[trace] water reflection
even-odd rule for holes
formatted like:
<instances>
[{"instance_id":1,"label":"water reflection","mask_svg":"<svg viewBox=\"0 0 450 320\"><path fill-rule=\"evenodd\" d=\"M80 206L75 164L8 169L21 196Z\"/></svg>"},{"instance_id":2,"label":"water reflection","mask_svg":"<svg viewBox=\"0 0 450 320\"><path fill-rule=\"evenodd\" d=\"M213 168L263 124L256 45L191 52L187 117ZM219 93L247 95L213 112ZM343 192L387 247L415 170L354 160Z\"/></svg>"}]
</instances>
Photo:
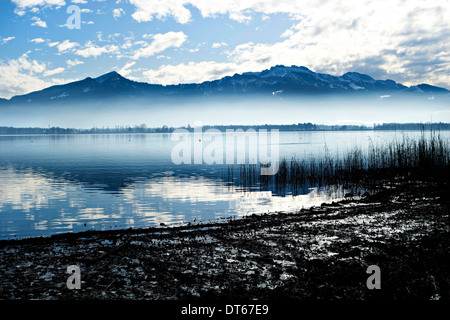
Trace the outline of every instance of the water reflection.
<instances>
[{"instance_id":1,"label":"water reflection","mask_svg":"<svg viewBox=\"0 0 450 320\"><path fill-rule=\"evenodd\" d=\"M120 194L107 191L101 188L84 188L83 183L60 179L55 180L30 169L24 170L8 167L0 170L0 239L19 237L42 236L71 231L75 232L93 229L101 230L134 227L142 227L198 220L208 220L232 216L242 216L255 213L296 210L314 205L342 196L343 190L329 190L312 188L308 194L295 196L275 197L271 191L247 191L221 181L200 176L194 177L179 177L174 175L144 179L128 185L120 190Z\"/></svg>"}]
</instances>

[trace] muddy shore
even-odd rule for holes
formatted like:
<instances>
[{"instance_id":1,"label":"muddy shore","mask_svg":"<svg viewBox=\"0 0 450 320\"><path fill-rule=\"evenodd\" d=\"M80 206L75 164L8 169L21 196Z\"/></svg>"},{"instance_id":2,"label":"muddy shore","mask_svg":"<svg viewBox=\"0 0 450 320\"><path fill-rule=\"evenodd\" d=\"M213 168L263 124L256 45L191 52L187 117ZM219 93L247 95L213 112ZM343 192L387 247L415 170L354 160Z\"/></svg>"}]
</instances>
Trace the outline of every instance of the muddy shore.
<instances>
[{"instance_id":1,"label":"muddy shore","mask_svg":"<svg viewBox=\"0 0 450 320\"><path fill-rule=\"evenodd\" d=\"M234 299L371 300L450 300L450 185L430 181L380 182L382 190L357 199L349 199L291 213L281 212L177 226L162 226L157 228L120 230L58 235L46 238L0 241L0 300L118 299L123 300ZM69 290L66 286L68 265L79 265L81 272L81 290ZM369 290L366 285L369 265L378 265L381 271L381 289Z\"/></svg>"}]
</instances>

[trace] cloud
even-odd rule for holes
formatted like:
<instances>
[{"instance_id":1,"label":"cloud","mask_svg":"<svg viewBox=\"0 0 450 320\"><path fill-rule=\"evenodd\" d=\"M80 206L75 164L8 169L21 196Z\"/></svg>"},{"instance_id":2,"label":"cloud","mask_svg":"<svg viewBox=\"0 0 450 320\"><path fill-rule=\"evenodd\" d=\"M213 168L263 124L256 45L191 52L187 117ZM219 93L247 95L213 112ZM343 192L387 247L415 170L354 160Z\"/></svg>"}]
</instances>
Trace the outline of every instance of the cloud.
<instances>
[{"instance_id":1,"label":"cloud","mask_svg":"<svg viewBox=\"0 0 450 320\"><path fill-rule=\"evenodd\" d=\"M214 43L212 44L212 48L219 48L223 46L227 46L229 45L225 42L221 42L219 43Z\"/></svg>"},{"instance_id":2,"label":"cloud","mask_svg":"<svg viewBox=\"0 0 450 320\"><path fill-rule=\"evenodd\" d=\"M16 38L14 36L10 36L12 37L9 37L1 39L1 44L3 44L7 43L7 42L12 40Z\"/></svg>"},{"instance_id":3,"label":"cloud","mask_svg":"<svg viewBox=\"0 0 450 320\"><path fill-rule=\"evenodd\" d=\"M128 63L118 71L118 73L125 77L126 76L132 72L133 70L128 69L137 63L133 61Z\"/></svg>"},{"instance_id":4,"label":"cloud","mask_svg":"<svg viewBox=\"0 0 450 320\"><path fill-rule=\"evenodd\" d=\"M12 59L7 62L0 60L0 97L10 99L12 96L24 94L34 91L41 90L50 86L64 84L78 79L63 79L55 78L47 79L46 77L61 73L66 69L61 67L50 70L47 70L47 63L37 61L29 58L27 54L24 54L16 59Z\"/></svg>"},{"instance_id":5,"label":"cloud","mask_svg":"<svg viewBox=\"0 0 450 320\"><path fill-rule=\"evenodd\" d=\"M63 42L56 45L58 50L58 52L64 52L68 50L72 49L78 46L79 46L79 44L75 42L71 42L68 40L63 41Z\"/></svg>"},{"instance_id":6,"label":"cloud","mask_svg":"<svg viewBox=\"0 0 450 320\"><path fill-rule=\"evenodd\" d=\"M66 1L62 0L12 0L12 2L21 8L26 8L40 6L48 5L51 6L64 6Z\"/></svg>"},{"instance_id":7,"label":"cloud","mask_svg":"<svg viewBox=\"0 0 450 320\"><path fill-rule=\"evenodd\" d=\"M36 21L31 24L33 26L38 26L43 28L47 28L47 26L46 22L42 20L38 17L33 17L32 20L34 21Z\"/></svg>"},{"instance_id":8,"label":"cloud","mask_svg":"<svg viewBox=\"0 0 450 320\"><path fill-rule=\"evenodd\" d=\"M26 14L26 11L18 9L19 8L15 8L14 13L20 16L22 16Z\"/></svg>"},{"instance_id":9,"label":"cloud","mask_svg":"<svg viewBox=\"0 0 450 320\"><path fill-rule=\"evenodd\" d=\"M122 17L125 13L125 11L121 8L116 8L118 9L113 9L113 17L116 19Z\"/></svg>"},{"instance_id":10,"label":"cloud","mask_svg":"<svg viewBox=\"0 0 450 320\"><path fill-rule=\"evenodd\" d=\"M36 43L36 44L45 42L45 40L41 38L35 38L29 41L35 43Z\"/></svg>"},{"instance_id":11,"label":"cloud","mask_svg":"<svg viewBox=\"0 0 450 320\"><path fill-rule=\"evenodd\" d=\"M89 41L83 49L80 49L74 52L76 54L81 56L85 58L92 57L96 57L106 53L114 53L118 54L119 52L119 48L115 45L109 45L101 47L98 46Z\"/></svg>"},{"instance_id":12,"label":"cloud","mask_svg":"<svg viewBox=\"0 0 450 320\"><path fill-rule=\"evenodd\" d=\"M176 65L164 65L156 70L151 69L142 73L148 82L156 84L161 84L166 85L184 83L198 83L217 79L235 74L240 69L239 66L233 63L220 63L213 61L203 61L205 62L194 63L196 62L183 63Z\"/></svg>"},{"instance_id":13,"label":"cloud","mask_svg":"<svg viewBox=\"0 0 450 320\"><path fill-rule=\"evenodd\" d=\"M138 49L133 56L134 60L147 57L152 56L167 49L171 47L179 47L187 40L187 36L182 32L171 32L173 31L163 34L157 34L153 36L153 40L151 44L144 48Z\"/></svg>"},{"instance_id":14,"label":"cloud","mask_svg":"<svg viewBox=\"0 0 450 320\"><path fill-rule=\"evenodd\" d=\"M26 54L17 59L9 60L7 64L0 60L0 96L4 98L9 98L15 95L23 94L30 91L40 90L50 85L51 83L40 79L36 74L42 74L46 68L45 64L40 63L35 60L30 60Z\"/></svg>"},{"instance_id":15,"label":"cloud","mask_svg":"<svg viewBox=\"0 0 450 320\"><path fill-rule=\"evenodd\" d=\"M67 60L66 59L66 64L70 67L72 67L78 65L85 63L84 62L77 59L73 60L69 60L71 59Z\"/></svg>"},{"instance_id":16,"label":"cloud","mask_svg":"<svg viewBox=\"0 0 450 320\"><path fill-rule=\"evenodd\" d=\"M162 20L168 17L172 17L179 23L186 23L190 21L191 15L190 11L184 7L184 1L174 0L156 1L158 0L130 0L130 3L136 7L136 11L132 15L133 19L140 22L152 21L155 16L158 19Z\"/></svg>"},{"instance_id":17,"label":"cloud","mask_svg":"<svg viewBox=\"0 0 450 320\"><path fill-rule=\"evenodd\" d=\"M96 57L103 54L108 52L108 49L105 47L101 47L93 46L83 49L81 49L75 52L76 54L81 56L85 58L90 57Z\"/></svg>"},{"instance_id":18,"label":"cloud","mask_svg":"<svg viewBox=\"0 0 450 320\"><path fill-rule=\"evenodd\" d=\"M133 19L139 22L151 21L155 18L161 20L171 17L175 19L176 22L184 24L191 21L191 11L186 7L191 6L199 10L203 17L213 18L219 15L227 15L231 19L241 23L251 21L251 13L256 12L268 14L300 12L306 7L310 5L310 2L306 3L303 1L284 1L262 0L250 0L246 1L238 0L210 0L206 1L202 0L167 0L163 1L155 0L129 0L130 4L134 5L136 10L132 15Z\"/></svg>"},{"instance_id":19,"label":"cloud","mask_svg":"<svg viewBox=\"0 0 450 320\"><path fill-rule=\"evenodd\" d=\"M60 68L56 68L52 70L46 70L43 74L44 77L49 76L61 73L62 72L66 69L62 67L58 67Z\"/></svg>"},{"instance_id":20,"label":"cloud","mask_svg":"<svg viewBox=\"0 0 450 320\"><path fill-rule=\"evenodd\" d=\"M28 70L30 74L39 73L43 73L46 69L46 65L35 60L28 60L28 58L27 54L23 54L20 58L16 60L11 60L10 65L16 66L18 70Z\"/></svg>"}]
</instances>

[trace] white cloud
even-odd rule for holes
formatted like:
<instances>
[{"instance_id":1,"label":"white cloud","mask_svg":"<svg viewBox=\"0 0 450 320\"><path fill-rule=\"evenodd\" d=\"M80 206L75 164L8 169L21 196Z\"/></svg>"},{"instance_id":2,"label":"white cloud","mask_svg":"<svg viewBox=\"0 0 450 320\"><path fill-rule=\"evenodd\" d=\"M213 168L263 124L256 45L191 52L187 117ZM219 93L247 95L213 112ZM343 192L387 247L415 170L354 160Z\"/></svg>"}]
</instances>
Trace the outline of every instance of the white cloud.
<instances>
[{"instance_id":1,"label":"white cloud","mask_svg":"<svg viewBox=\"0 0 450 320\"><path fill-rule=\"evenodd\" d=\"M47 26L46 22L42 20L38 17L33 17L32 20L34 21L36 21L31 24L33 26L37 26L45 28L47 28Z\"/></svg>"},{"instance_id":2,"label":"white cloud","mask_svg":"<svg viewBox=\"0 0 450 320\"><path fill-rule=\"evenodd\" d=\"M75 47L79 46L79 44L75 42L71 42L68 40L63 41L63 42L56 45L58 50L58 52L64 52L68 50L73 49Z\"/></svg>"},{"instance_id":3,"label":"white cloud","mask_svg":"<svg viewBox=\"0 0 450 320\"><path fill-rule=\"evenodd\" d=\"M85 0L71 0L72 3L81 4L85 4L88 2Z\"/></svg>"},{"instance_id":4,"label":"white cloud","mask_svg":"<svg viewBox=\"0 0 450 320\"><path fill-rule=\"evenodd\" d=\"M116 19L122 17L125 13L125 11L121 8L116 8L118 9L113 9L113 17Z\"/></svg>"},{"instance_id":5,"label":"white cloud","mask_svg":"<svg viewBox=\"0 0 450 320\"><path fill-rule=\"evenodd\" d=\"M96 45L91 42L88 42L85 47L85 48L75 51L74 53L81 56L85 58L92 57L96 57L106 53L113 53L117 54L119 53L119 49L117 46L113 45L109 45L101 47L100 47Z\"/></svg>"},{"instance_id":6,"label":"white cloud","mask_svg":"<svg viewBox=\"0 0 450 320\"><path fill-rule=\"evenodd\" d=\"M187 40L187 36L182 32L171 32L173 31L163 34L157 34L153 36L153 42L146 47L138 49L133 56L134 60L147 57L152 56L167 49L171 47L179 47Z\"/></svg>"},{"instance_id":7,"label":"white cloud","mask_svg":"<svg viewBox=\"0 0 450 320\"><path fill-rule=\"evenodd\" d=\"M251 17L247 15L246 16L243 12L237 11L239 12L230 12L229 14L229 18L238 22L243 23L248 23L251 19Z\"/></svg>"},{"instance_id":8,"label":"white cloud","mask_svg":"<svg viewBox=\"0 0 450 320\"><path fill-rule=\"evenodd\" d=\"M12 40L16 38L14 36L10 36L12 37L9 37L1 39L1 43L3 44L7 43L7 42Z\"/></svg>"},{"instance_id":9,"label":"white cloud","mask_svg":"<svg viewBox=\"0 0 450 320\"><path fill-rule=\"evenodd\" d=\"M151 21L156 15L156 18L162 20L166 18L171 16L179 23L186 23L190 21L191 15L190 11L184 7L185 1L173 0L157 1L159 0L130 0L130 3L136 6L136 11L132 15L133 19L139 22Z\"/></svg>"},{"instance_id":10,"label":"white cloud","mask_svg":"<svg viewBox=\"0 0 450 320\"><path fill-rule=\"evenodd\" d=\"M228 15L230 19L240 22L247 22L252 19L250 13L255 12L268 14L277 13L286 13L299 12L311 4L310 2L298 1L284 1L262 0L225 0L167 0L163 1L155 0L130 0L129 2L136 7L136 11L131 16L138 22L150 21L155 18L161 20L172 17L179 23L187 23L191 21L191 13L187 6L192 6L198 9L203 17L214 17L218 15Z\"/></svg>"},{"instance_id":11,"label":"white cloud","mask_svg":"<svg viewBox=\"0 0 450 320\"><path fill-rule=\"evenodd\" d=\"M132 72L133 70L128 69L137 63L133 61L128 63L118 71L118 73L125 77L126 76Z\"/></svg>"},{"instance_id":12,"label":"white cloud","mask_svg":"<svg viewBox=\"0 0 450 320\"><path fill-rule=\"evenodd\" d=\"M18 9L19 8L15 8L14 13L20 16L22 16L26 14L26 11Z\"/></svg>"},{"instance_id":13,"label":"white cloud","mask_svg":"<svg viewBox=\"0 0 450 320\"><path fill-rule=\"evenodd\" d=\"M85 63L84 62L77 59L73 60L68 59L67 61L66 59L66 64L70 67L72 67L78 65Z\"/></svg>"},{"instance_id":14,"label":"white cloud","mask_svg":"<svg viewBox=\"0 0 450 320\"><path fill-rule=\"evenodd\" d=\"M168 84L191 83L198 83L217 79L235 74L239 70L239 66L233 63L220 63L213 61L205 61L197 63L191 62L186 64L182 63L177 65L164 65L156 70L151 69L143 72L143 74L148 82L157 84L170 85Z\"/></svg>"},{"instance_id":15,"label":"white cloud","mask_svg":"<svg viewBox=\"0 0 450 320\"><path fill-rule=\"evenodd\" d=\"M41 80L37 74L42 74L46 68L45 64L40 63L35 60L29 60L26 54L19 58L10 60L6 63L0 61L0 96L4 98L9 98L15 95L23 94L35 90L40 90L50 85L49 82Z\"/></svg>"},{"instance_id":16,"label":"white cloud","mask_svg":"<svg viewBox=\"0 0 450 320\"><path fill-rule=\"evenodd\" d=\"M94 57L96 57L104 53L108 53L108 49L106 47L102 47L92 46L84 49L81 49L75 52L76 54L81 56L85 58L93 56Z\"/></svg>"},{"instance_id":17,"label":"white cloud","mask_svg":"<svg viewBox=\"0 0 450 320\"><path fill-rule=\"evenodd\" d=\"M62 72L66 69L62 67L58 67L60 68L56 68L52 70L46 70L43 74L44 77L49 76L61 73Z\"/></svg>"},{"instance_id":18,"label":"white cloud","mask_svg":"<svg viewBox=\"0 0 450 320\"><path fill-rule=\"evenodd\" d=\"M36 44L45 42L45 40L41 38L35 38L29 41L35 43L36 43Z\"/></svg>"},{"instance_id":19,"label":"white cloud","mask_svg":"<svg viewBox=\"0 0 450 320\"><path fill-rule=\"evenodd\" d=\"M77 80L78 79L46 78L42 78L58 74L59 74L65 70L64 68L56 68L51 70L47 70L47 63L34 60L29 58L27 54L24 54L16 59L12 59L7 62L0 60L0 97L10 99L12 96L24 94L34 91L41 90L50 86L63 84Z\"/></svg>"},{"instance_id":20,"label":"white cloud","mask_svg":"<svg viewBox=\"0 0 450 320\"><path fill-rule=\"evenodd\" d=\"M48 5L53 6L64 6L66 1L62 0L12 0L12 2L16 4L18 7L22 8L26 8L31 7Z\"/></svg>"},{"instance_id":21,"label":"white cloud","mask_svg":"<svg viewBox=\"0 0 450 320\"><path fill-rule=\"evenodd\" d=\"M28 70L30 74L37 73L41 73L45 71L46 69L46 65L35 60L30 61L28 58L27 54L23 54L19 59L15 60L11 60L10 64L16 65L19 70Z\"/></svg>"},{"instance_id":22,"label":"white cloud","mask_svg":"<svg viewBox=\"0 0 450 320\"><path fill-rule=\"evenodd\" d=\"M219 48L223 46L227 46L229 45L225 42L221 42L219 43L214 43L212 44L212 48Z\"/></svg>"}]
</instances>

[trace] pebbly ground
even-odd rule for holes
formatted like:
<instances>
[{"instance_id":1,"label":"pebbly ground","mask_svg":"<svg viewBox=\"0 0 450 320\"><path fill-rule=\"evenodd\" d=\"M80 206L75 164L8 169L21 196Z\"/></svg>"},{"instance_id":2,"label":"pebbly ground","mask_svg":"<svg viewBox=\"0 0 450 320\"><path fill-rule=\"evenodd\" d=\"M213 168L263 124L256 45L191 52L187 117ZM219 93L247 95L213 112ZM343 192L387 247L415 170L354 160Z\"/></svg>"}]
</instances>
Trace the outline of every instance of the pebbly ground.
<instances>
[{"instance_id":1,"label":"pebbly ground","mask_svg":"<svg viewBox=\"0 0 450 320\"><path fill-rule=\"evenodd\" d=\"M356 200L350 199L292 213L281 212L177 226L68 234L46 238L0 241L0 300L56 299L157 300L190 299L262 299L343 300L354 299L371 300L375 299L390 300L418 299L423 300L450 300L450 189L448 185L429 182L398 181L387 185L380 191ZM66 285L68 265L78 265L81 270L81 290L69 290ZM369 290L366 285L369 265L378 265L381 271L381 290Z\"/></svg>"}]
</instances>

